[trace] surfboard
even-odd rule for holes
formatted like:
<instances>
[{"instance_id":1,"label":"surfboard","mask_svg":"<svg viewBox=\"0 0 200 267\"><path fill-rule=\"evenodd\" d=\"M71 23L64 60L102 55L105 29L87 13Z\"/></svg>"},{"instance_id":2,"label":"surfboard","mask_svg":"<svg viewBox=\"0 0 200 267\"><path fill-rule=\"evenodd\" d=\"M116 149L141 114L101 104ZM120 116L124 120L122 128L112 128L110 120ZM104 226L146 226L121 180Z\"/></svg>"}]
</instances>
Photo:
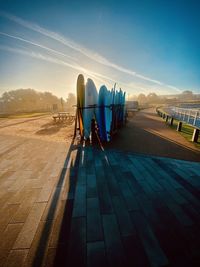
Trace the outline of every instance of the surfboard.
<instances>
[{"instance_id":1,"label":"surfboard","mask_svg":"<svg viewBox=\"0 0 200 267\"><path fill-rule=\"evenodd\" d=\"M114 94L115 92L113 88L111 91L106 88L106 86L101 86L100 91L99 89L98 106L98 117L97 115L98 120L99 132L100 140L109 142L111 139L112 128L113 112Z\"/></svg>"},{"instance_id":2,"label":"surfboard","mask_svg":"<svg viewBox=\"0 0 200 267\"><path fill-rule=\"evenodd\" d=\"M125 123L126 107L125 109L126 97L126 92L123 92L123 123Z\"/></svg>"},{"instance_id":3,"label":"surfboard","mask_svg":"<svg viewBox=\"0 0 200 267\"><path fill-rule=\"evenodd\" d=\"M77 79L77 112L79 128L81 137L83 137L84 132L83 117L83 110L85 99L85 89L84 76L81 74L80 73Z\"/></svg>"},{"instance_id":4,"label":"surfboard","mask_svg":"<svg viewBox=\"0 0 200 267\"><path fill-rule=\"evenodd\" d=\"M100 87L98 98L98 103L97 116L97 120L99 131L99 136L101 141L106 141L107 139L106 133L105 110L105 103L107 92L108 91L106 87L104 85Z\"/></svg>"},{"instance_id":5,"label":"surfboard","mask_svg":"<svg viewBox=\"0 0 200 267\"><path fill-rule=\"evenodd\" d=\"M125 91L124 93L120 87L120 89L118 93L118 110L117 117L118 125L121 126L123 125L125 118Z\"/></svg>"},{"instance_id":6,"label":"surfboard","mask_svg":"<svg viewBox=\"0 0 200 267\"><path fill-rule=\"evenodd\" d=\"M121 126L123 123L123 92L120 87L119 96L119 116L118 121L119 119L119 125Z\"/></svg>"},{"instance_id":7,"label":"surfboard","mask_svg":"<svg viewBox=\"0 0 200 267\"><path fill-rule=\"evenodd\" d=\"M85 106L83 119L84 123L84 135L85 139L88 139L90 137L91 129L91 120L94 118L96 118L96 107L98 103L98 95L96 87L93 81L94 80L88 79L85 88Z\"/></svg>"},{"instance_id":8,"label":"surfboard","mask_svg":"<svg viewBox=\"0 0 200 267\"><path fill-rule=\"evenodd\" d=\"M115 83L113 88L111 90L112 101L111 104L112 105L111 110L112 114L111 125L110 134L112 135L113 132L115 128L115 99L116 87L116 83Z\"/></svg>"},{"instance_id":9,"label":"surfboard","mask_svg":"<svg viewBox=\"0 0 200 267\"><path fill-rule=\"evenodd\" d=\"M119 109L118 104L119 106L119 94L118 90L115 90L114 99L114 101L113 114L114 112L113 117L113 131L117 131L116 130L118 126Z\"/></svg>"},{"instance_id":10,"label":"surfboard","mask_svg":"<svg viewBox=\"0 0 200 267\"><path fill-rule=\"evenodd\" d=\"M111 134L112 120L112 108L113 96L113 92L108 90L107 91L105 101L105 119L106 135L106 141L108 141L109 142L111 138Z\"/></svg>"}]
</instances>

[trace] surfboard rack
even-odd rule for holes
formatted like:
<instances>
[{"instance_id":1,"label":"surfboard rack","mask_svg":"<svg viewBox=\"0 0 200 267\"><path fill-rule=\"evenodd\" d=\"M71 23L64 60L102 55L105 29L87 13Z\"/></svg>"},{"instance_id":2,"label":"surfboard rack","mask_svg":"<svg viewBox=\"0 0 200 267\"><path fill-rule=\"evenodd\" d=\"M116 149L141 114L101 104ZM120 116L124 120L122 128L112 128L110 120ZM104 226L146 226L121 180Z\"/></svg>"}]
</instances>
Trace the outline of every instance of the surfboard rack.
<instances>
[{"instance_id":1,"label":"surfboard rack","mask_svg":"<svg viewBox=\"0 0 200 267\"><path fill-rule=\"evenodd\" d=\"M126 93L120 88L116 92L116 82L111 90L109 90L103 84L100 88L98 95L96 87L92 80L88 78L86 85L85 83L83 74L79 74L77 80L77 99L76 112L74 134L74 139L77 134L78 129L82 140L84 139L84 135L87 138L91 137L91 133L94 137L96 131L100 139L110 141L117 131L125 122L125 108L124 110L125 102L125 97ZM87 109L93 109L92 113ZM93 122L89 121L93 119ZM98 120L98 125L96 124Z\"/></svg>"},{"instance_id":2,"label":"surfboard rack","mask_svg":"<svg viewBox=\"0 0 200 267\"><path fill-rule=\"evenodd\" d=\"M123 104L113 104L109 105L99 105L101 106L95 105L91 105L82 107L78 107L76 106L75 124L74 130L74 134L73 138L75 138L77 136L77 132L78 130L82 140L84 137L85 136L81 136L80 129L80 125L78 125L78 110L82 110L95 108L97 109L104 108L108 108L112 110L112 120L111 131L109 132L110 136L110 139L117 133L118 129L122 126L125 121L124 119L123 121L123 115L121 114L122 119L120 121L119 118L119 113L124 111L123 110L125 105ZM92 128L92 121L91 123L91 130Z\"/></svg>"}]
</instances>

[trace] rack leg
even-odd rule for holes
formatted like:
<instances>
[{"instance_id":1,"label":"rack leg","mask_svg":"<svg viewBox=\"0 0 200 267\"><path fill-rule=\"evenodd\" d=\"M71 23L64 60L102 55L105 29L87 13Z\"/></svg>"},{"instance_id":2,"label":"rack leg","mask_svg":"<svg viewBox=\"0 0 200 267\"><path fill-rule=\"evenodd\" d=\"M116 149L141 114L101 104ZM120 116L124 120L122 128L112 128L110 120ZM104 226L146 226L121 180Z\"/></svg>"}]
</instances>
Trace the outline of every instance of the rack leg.
<instances>
[{"instance_id":1,"label":"rack leg","mask_svg":"<svg viewBox=\"0 0 200 267\"><path fill-rule=\"evenodd\" d=\"M75 139L77 131L77 123L78 117L77 119L78 115L78 109L76 109L75 122L74 130L74 134L73 139Z\"/></svg>"}]
</instances>

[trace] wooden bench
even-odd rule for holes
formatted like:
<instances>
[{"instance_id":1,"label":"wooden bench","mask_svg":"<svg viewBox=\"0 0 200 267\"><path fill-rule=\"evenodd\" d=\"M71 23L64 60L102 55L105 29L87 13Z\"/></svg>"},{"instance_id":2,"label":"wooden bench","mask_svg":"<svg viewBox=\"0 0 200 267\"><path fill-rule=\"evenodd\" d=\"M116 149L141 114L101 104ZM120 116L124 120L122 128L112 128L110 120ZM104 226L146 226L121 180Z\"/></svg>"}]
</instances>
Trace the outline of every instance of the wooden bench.
<instances>
[{"instance_id":1,"label":"wooden bench","mask_svg":"<svg viewBox=\"0 0 200 267\"><path fill-rule=\"evenodd\" d=\"M68 112L59 112L58 114L54 114L52 117L56 123L57 118L59 120L57 121L62 121L67 120L65 121L73 122L75 118L76 117Z\"/></svg>"}]
</instances>

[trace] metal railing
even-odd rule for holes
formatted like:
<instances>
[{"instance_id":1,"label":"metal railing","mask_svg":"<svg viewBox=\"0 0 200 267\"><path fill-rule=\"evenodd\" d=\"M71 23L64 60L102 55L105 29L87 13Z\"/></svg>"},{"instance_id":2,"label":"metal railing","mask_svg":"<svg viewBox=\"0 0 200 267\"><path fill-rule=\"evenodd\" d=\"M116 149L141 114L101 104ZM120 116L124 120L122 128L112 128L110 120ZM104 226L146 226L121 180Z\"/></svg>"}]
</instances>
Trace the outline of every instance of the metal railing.
<instances>
[{"instance_id":1,"label":"metal railing","mask_svg":"<svg viewBox=\"0 0 200 267\"><path fill-rule=\"evenodd\" d=\"M194 127L199 128L200 128L200 109L192 109L186 108L172 107L169 107L165 108L165 110L169 115L173 117L173 118L186 123Z\"/></svg>"}]
</instances>

